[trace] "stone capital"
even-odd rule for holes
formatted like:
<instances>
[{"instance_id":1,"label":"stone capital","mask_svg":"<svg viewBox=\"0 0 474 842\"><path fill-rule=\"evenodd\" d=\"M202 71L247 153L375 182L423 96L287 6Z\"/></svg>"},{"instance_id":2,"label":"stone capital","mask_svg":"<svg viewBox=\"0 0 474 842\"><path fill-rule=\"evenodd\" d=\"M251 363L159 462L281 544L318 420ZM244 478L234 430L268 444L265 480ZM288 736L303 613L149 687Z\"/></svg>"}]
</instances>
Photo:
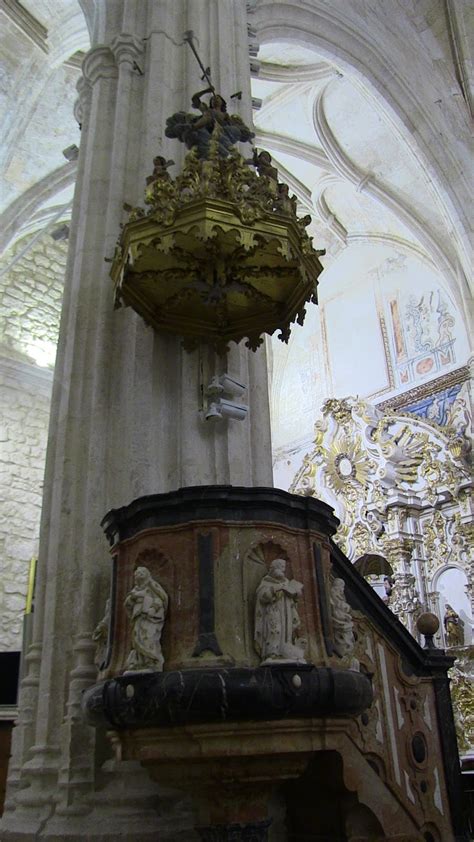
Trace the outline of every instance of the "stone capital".
<instances>
[{"instance_id":1,"label":"stone capital","mask_svg":"<svg viewBox=\"0 0 474 842\"><path fill-rule=\"evenodd\" d=\"M121 33L114 38L110 44L110 48L118 65L124 64L128 64L132 67L139 57L144 51L144 45L142 41L135 36L125 33Z\"/></svg>"},{"instance_id":2,"label":"stone capital","mask_svg":"<svg viewBox=\"0 0 474 842\"><path fill-rule=\"evenodd\" d=\"M101 78L116 78L118 73L114 53L110 47L103 45L98 45L90 50L86 55L83 61L82 68L84 78L91 87Z\"/></svg>"},{"instance_id":3,"label":"stone capital","mask_svg":"<svg viewBox=\"0 0 474 842\"><path fill-rule=\"evenodd\" d=\"M78 97L74 104L74 117L81 127L82 126L90 104L92 91L92 89L90 84L83 75L78 80L76 87L78 93Z\"/></svg>"}]
</instances>

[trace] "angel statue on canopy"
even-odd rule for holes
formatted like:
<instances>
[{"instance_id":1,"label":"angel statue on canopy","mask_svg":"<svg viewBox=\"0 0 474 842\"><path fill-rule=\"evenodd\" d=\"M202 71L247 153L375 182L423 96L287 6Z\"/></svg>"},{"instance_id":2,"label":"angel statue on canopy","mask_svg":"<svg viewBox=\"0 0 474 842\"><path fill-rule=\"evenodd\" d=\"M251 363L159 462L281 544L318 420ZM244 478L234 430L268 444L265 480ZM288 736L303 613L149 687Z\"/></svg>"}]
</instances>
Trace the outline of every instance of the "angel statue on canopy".
<instances>
[{"instance_id":1,"label":"angel statue on canopy","mask_svg":"<svg viewBox=\"0 0 474 842\"><path fill-rule=\"evenodd\" d=\"M211 138L216 127L219 127L218 138L218 146L219 156L223 158L227 156L232 146L237 143L250 141L254 135L238 115L230 115L227 111L226 102L222 96L214 91L213 87L209 87L194 94L192 98L192 106L201 112L200 116L182 111L177 112L169 117L166 122L165 135L170 138L176 138L185 144L188 149L196 149L198 157L202 159L208 158ZM208 104L201 98L205 93L212 93Z\"/></svg>"}]
</instances>

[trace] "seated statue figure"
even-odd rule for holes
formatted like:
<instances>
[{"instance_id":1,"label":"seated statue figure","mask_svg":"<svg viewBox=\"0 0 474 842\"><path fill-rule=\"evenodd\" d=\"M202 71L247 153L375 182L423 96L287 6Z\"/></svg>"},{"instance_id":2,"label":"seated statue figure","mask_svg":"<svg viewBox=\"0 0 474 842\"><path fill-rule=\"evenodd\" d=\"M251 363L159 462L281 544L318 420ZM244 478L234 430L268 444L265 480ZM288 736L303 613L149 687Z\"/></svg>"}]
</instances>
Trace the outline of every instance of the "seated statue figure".
<instances>
[{"instance_id":1,"label":"seated statue figure","mask_svg":"<svg viewBox=\"0 0 474 842\"><path fill-rule=\"evenodd\" d=\"M296 631L300 624L297 606L298 598L303 589L302 583L287 578L285 574L286 566L285 560L280 558L274 560L271 564L269 572L263 577L256 591L254 644L263 664L275 662L305 662L304 655L304 647L305 641L296 638Z\"/></svg>"},{"instance_id":2,"label":"seated statue figure","mask_svg":"<svg viewBox=\"0 0 474 842\"><path fill-rule=\"evenodd\" d=\"M147 671L162 671L164 663L161 647L161 635L166 616L168 605L168 596L160 584L154 579L147 568L139 566L135 569L134 580L134 586L125 600L125 606L130 617L132 626L132 632L131 637L132 647L127 659L126 666L126 672Z\"/></svg>"}]
</instances>

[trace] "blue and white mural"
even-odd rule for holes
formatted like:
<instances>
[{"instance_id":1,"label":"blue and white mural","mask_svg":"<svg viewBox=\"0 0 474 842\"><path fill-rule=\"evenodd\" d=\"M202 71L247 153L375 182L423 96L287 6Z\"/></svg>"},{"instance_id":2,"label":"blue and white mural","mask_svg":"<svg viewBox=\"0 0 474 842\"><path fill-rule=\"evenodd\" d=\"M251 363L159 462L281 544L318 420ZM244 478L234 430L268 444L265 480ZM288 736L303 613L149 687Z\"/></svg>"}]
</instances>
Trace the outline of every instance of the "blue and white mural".
<instances>
[{"instance_id":1,"label":"blue and white mural","mask_svg":"<svg viewBox=\"0 0 474 842\"><path fill-rule=\"evenodd\" d=\"M410 404L403 408L403 411L411 413L419 417L436 423L442 426L452 425L453 405L461 390L463 384L459 383L434 394L429 395L414 403Z\"/></svg>"}]
</instances>

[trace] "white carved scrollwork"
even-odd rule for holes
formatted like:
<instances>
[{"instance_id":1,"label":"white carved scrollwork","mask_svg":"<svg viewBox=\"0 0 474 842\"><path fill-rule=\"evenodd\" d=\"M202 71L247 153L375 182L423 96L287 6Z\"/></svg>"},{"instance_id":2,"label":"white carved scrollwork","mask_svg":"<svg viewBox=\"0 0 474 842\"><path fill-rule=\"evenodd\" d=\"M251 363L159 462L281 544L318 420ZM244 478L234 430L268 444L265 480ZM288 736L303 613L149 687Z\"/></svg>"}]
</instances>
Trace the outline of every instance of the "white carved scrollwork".
<instances>
[{"instance_id":1,"label":"white carved scrollwork","mask_svg":"<svg viewBox=\"0 0 474 842\"><path fill-rule=\"evenodd\" d=\"M472 476L466 460L468 441L448 426L442 427L429 419L405 412L382 411L364 400L349 397L327 400L322 409L322 418L316 422L313 449L307 454L290 490L320 498L334 507L341 524L335 538L351 560L356 562L369 553L386 560L391 570L378 571L398 577L388 606L412 632L416 634L416 618L421 609L432 607L442 624L445 601L448 597L457 612L465 611L466 642L472 639L467 607L474 597L472 562L469 555L473 518L471 499ZM437 602L432 596L437 589L440 573L450 567L465 571L468 602L462 593L456 597L454 593Z\"/></svg>"}]
</instances>

